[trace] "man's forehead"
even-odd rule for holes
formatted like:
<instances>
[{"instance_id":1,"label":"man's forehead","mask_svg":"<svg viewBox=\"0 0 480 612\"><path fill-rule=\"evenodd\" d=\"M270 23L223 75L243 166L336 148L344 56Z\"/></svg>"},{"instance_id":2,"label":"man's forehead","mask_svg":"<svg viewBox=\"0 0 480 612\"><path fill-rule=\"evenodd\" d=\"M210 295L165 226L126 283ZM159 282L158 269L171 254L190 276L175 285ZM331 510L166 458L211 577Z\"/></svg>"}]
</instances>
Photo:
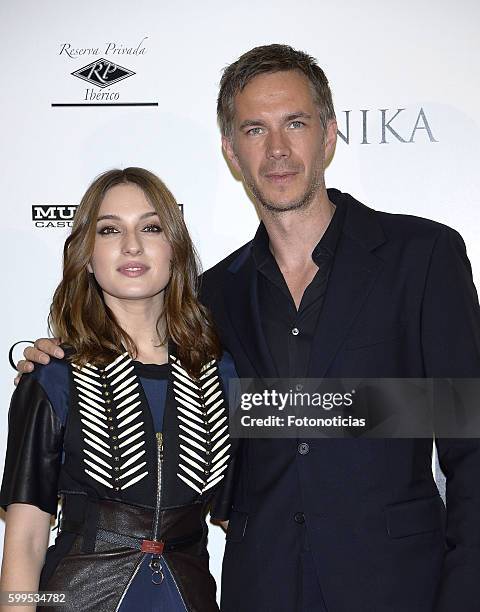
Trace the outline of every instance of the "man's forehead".
<instances>
[{"instance_id":1,"label":"man's forehead","mask_svg":"<svg viewBox=\"0 0 480 612\"><path fill-rule=\"evenodd\" d=\"M235 115L249 114L253 112L278 112L283 114L310 111L315 102L312 88L307 77L300 72L294 70L260 74L254 77L234 98Z\"/></svg>"}]
</instances>

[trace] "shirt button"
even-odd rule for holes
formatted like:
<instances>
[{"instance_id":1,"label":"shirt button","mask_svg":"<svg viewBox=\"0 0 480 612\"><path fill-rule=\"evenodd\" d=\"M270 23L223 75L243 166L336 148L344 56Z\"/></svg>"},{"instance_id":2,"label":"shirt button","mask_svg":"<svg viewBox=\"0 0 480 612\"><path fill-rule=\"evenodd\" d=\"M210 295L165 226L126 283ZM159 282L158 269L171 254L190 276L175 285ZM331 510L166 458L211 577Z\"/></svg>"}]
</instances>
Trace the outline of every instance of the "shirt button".
<instances>
[{"instance_id":1,"label":"shirt button","mask_svg":"<svg viewBox=\"0 0 480 612\"><path fill-rule=\"evenodd\" d=\"M303 524L305 521L305 516L303 512L298 512L294 514L294 521L299 524Z\"/></svg>"},{"instance_id":2,"label":"shirt button","mask_svg":"<svg viewBox=\"0 0 480 612\"><path fill-rule=\"evenodd\" d=\"M309 450L309 446L308 443L300 443L298 446L298 450L299 454L304 455L308 454Z\"/></svg>"},{"instance_id":3,"label":"shirt button","mask_svg":"<svg viewBox=\"0 0 480 612\"><path fill-rule=\"evenodd\" d=\"M291 330L292 335L297 336L299 333L299 329L295 327Z\"/></svg>"}]
</instances>

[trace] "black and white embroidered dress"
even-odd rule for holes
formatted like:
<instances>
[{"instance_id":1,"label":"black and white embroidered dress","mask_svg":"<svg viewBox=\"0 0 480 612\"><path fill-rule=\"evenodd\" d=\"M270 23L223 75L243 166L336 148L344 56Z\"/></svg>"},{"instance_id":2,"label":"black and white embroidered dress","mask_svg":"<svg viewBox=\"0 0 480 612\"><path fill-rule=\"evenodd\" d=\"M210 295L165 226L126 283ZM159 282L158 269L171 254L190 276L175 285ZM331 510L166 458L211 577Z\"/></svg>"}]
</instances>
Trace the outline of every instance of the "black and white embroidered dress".
<instances>
[{"instance_id":1,"label":"black and white embroidered dress","mask_svg":"<svg viewBox=\"0 0 480 612\"><path fill-rule=\"evenodd\" d=\"M59 533L53 546L49 548L41 577L40 590L67 592L67 602L58 610L107 611L153 610L204 612L216 611L215 584L208 567L206 514L224 483L232 448L228 432L228 409L225 392L228 381L235 373L231 357L226 353L220 362L212 361L205 365L198 380L191 378L173 353L165 366L139 364L124 353L103 369L90 365L80 368L66 361L54 360L23 377L13 395L9 415L9 434L0 503L4 508L12 503L28 503L56 515L58 495L62 503ZM217 506L217 518L223 518L220 502Z\"/></svg>"}]
</instances>

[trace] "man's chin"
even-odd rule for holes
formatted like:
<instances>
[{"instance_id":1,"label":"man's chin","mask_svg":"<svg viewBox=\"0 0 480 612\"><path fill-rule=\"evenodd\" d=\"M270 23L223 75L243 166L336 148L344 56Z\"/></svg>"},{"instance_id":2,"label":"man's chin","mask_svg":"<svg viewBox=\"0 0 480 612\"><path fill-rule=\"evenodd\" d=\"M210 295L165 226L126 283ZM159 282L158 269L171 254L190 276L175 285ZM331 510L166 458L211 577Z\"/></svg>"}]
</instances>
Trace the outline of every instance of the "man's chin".
<instances>
[{"instance_id":1,"label":"man's chin","mask_svg":"<svg viewBox=\"0 0 480 612\"><path fill-rule=\"evenodd\" d=\"M308 205L308 201L303 198L302 199L285 201L276 201L270 200L266 198L259 199L262 206L267 210L271 212L276 212L278 213L287 212L304 208Z\"/></svg>"}]
</instances>

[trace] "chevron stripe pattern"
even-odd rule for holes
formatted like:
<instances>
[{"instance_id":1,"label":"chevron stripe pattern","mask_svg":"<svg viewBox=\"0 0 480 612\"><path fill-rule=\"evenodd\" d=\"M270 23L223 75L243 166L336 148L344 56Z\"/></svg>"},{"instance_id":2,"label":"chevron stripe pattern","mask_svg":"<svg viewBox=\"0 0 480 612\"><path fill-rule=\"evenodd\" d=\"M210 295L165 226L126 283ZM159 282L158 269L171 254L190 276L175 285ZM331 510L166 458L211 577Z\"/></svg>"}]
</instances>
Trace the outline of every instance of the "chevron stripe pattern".
<instances>
[{"instance_id":1,"label":"chevron stripe pattern","mask_svg":"<svg viewBox=\"0 0 480 612\"><path fill-rule=\"evenodd\" d=\"M228 417L227 408L224 401L216 363L213 359L203 367L199 378L195 379L190 376L176 357L171 355L170 360L172 367L173 388L179 429L180 450L177 476L188 486L201 495L221 481L228 466L230 444L228 430Z\"/></svg>"},{"instance_id":2,"label":"chevron stripe pattern","mask_svg":"<svg viewBox=\"0 0 480 612\"><path fill-rule=\"evenodd\" d=\"M103 369L88 364L81 368L73 364L73 377L78 396L83 439L83 452L84 472L91 478L109 488L118 491L127 489L147 476L148 472L146 458L146 438L142 416L139 385L139 381L134 372L133 362L128 353L124 353Z\"/></svg>"}]
</instances>

